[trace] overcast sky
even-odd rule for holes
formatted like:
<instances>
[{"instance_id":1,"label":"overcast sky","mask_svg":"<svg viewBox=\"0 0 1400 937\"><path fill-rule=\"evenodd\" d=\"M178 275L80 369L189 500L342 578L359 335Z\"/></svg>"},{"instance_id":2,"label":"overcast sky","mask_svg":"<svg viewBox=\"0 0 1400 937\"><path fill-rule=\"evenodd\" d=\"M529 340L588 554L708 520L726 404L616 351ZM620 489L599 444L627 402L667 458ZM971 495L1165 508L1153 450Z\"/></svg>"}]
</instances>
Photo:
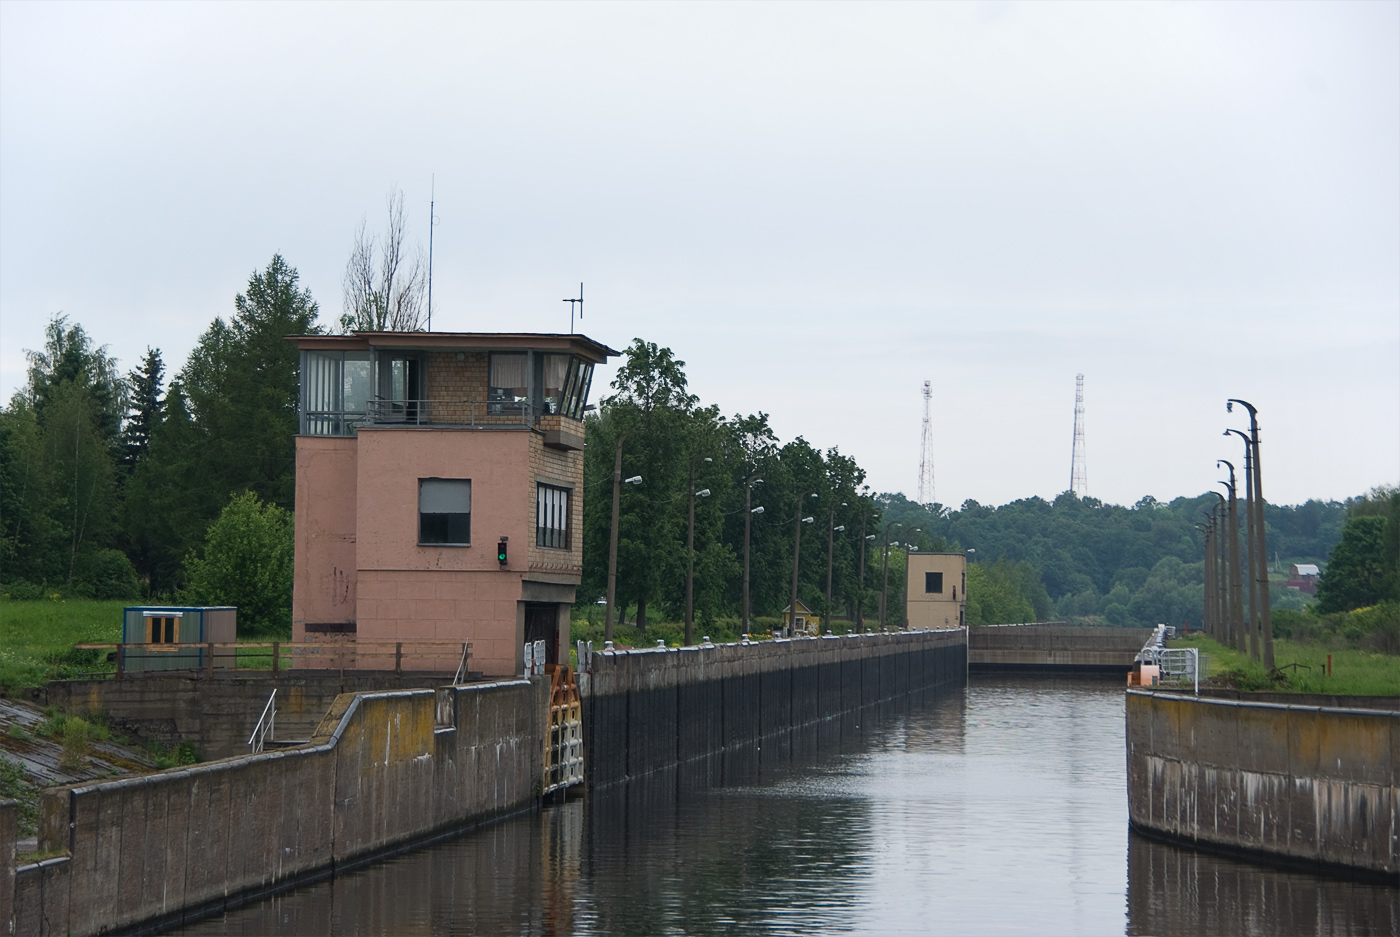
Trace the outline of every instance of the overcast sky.
<instances>
[{"instance_id":1,"label":"overcast sky","mask_svg":"<svg viewBox=\"0 0 1400 937\"><path fill-rule=\"evenodd\" d=\"M917 492L923 380L933 381L937 500L952 505L1054 495L1069 488L1075 373L1085 373L1089 494L1118 504L1202 492L1216 482L1215 458L1240 459L1223 401L1242 396L1260 408L1268 499L1343 498L1400 478L1400 3L573 4L65 4L0 2L0 391L9 399L50 315L63 311L129 367L153 344L174 372L215 316L228 316L249 275L280 251L317 298L325 323L339 320L342 272L359 219L382 225L386 192L402 188L414 237L427 243L430 179L436 174L435 329L567 331L569 297L586 281L585 333L620 350L636 335L674 348L696 392L728 413L768 412L778 433L854 455L877 490Z\"/></svg>"}]
</instances>

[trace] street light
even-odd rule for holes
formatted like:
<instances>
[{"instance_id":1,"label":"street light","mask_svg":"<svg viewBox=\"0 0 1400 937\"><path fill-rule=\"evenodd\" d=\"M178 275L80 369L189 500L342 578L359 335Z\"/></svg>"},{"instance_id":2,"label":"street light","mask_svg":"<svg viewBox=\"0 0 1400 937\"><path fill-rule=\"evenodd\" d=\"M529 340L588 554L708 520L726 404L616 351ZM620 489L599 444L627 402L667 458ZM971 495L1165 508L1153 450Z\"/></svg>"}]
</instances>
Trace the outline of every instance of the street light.
<instances>
[{"instance_id":1,"label":"street light","mask_svg":"<svg viewBox=\"0 0 1400 937\"><path fill-rule=\"evenodd\" d=\"M1230 594L1230 608L1227 646L1233 646L1241 653L1245 652L1241 561L1238 536L1237 497L1235 470L1233 464L1225 460L1217 460L1217 466L1223 464L1229 468L1229 481L1219 483L1227 487L1229 494L1227 514L1228 521L1228 570Z\"/></svg>"},{"instance_id":2,"label":"street light","mask_svg":"<svg viewBox=\"0 0 1400 937\"><path fill-rule=\"evenodd\" d=\"M686 606L684 624L684 642L687 647L693 644L693 604L694 556L695 498L709 498L711 491L707 488L696 492L695 484L696 459L692 457L690 461L690 470L688 506L689 519L687 541ZM703 461L708 463L713 461L707 456Z\"/></svg>"},{"instance_id":3,"label":"street light","mask_svg":"<svg viewBox=\"0 0 1400 937\"><path fill-rule=\"evenodd\" d=\"M1250 412L1250 441L1253 451L1253 466L1254 510L1258 557L1255 567L1260 593L1260 619L1263 635L1264 667L1271 672L1275 666L1269 587L1265 523L1263 507L1262 476L1259 432L1256 408L1248 402L1237 398L1227 399L1227 412L1232 412L1232 405L1238 403Z\"/></svg>"},{"instance_id":4,"label":"street light","mask_svg":"<svg viewBox=\"0 0 1400 937\"><path fill-rule=\"evenodd\" d=\"M869 519L874 518L878 519L879 515L862 512L862 523L858 583L856 602L856 633L863 633L863 602L865 585L866 544L877 540L876 535L865 533Z\"/></svg>"},{"instance_id":5,"label":"street light","mask_svg":"<svg viewBox=\"0 0 1400 937\"><path fill-rule=\"evenodd\" d=\"M796 612L800 556L801 524L814 522L814 517L802 517L803 504L806 497L818 497L818 492L811 492L806 495L799 494L796 505L795 524L793 569L790 593L789 615L787 627L792 627L796 619Z\"/></svg>"},{"instance_id":6,"label":"street light","mask_svg":"<svg viewBox=\"0 0 1400 937\"><path fill-rule=\"evenodd\" d=\"M1224 435L1237 435L1243 440L1245 447L1244 471L1246 483L1245 513L1246 517L1246 563L1249 599L1248 634L1250 655L1253 660L1260 660L1259 625L1259 603L1257 595L1257 579L1253 572L1256 566L1258 547L1255 537L1255 514L1252 508L1254 497L1254 489L1252 467L1253 452L1250 438L1240 430L1226 429Z\"/></svg>"},{"instance_id":7,"label":"street light","mask_svg":"<svg viewBox=\"0 0 1400 937\"><path fill-rule=\"evenodd\" d=\"M614 623L620 496L622 480L621 472L623 443L629 434L624 433L619 436L616 445L615 460L613 476L613 492L609 552L609 560L605 616L605 643L612 641ZM626 484L641 484L642 478L638 475L626 479Z\"/></svg>"},{"instance_id":8,"label":"street light","mask_svg":"<svg viewBox=\"0 0 1400 937\"><path fill-rule=\"evenodd\" d=\"M892 528L898 526L904 526L903 522L890 522L885 528L883 540L884 541L882 567L883 571L883 578L880 605L880 624L883 631L886 626L887 597L888 583L888 558L890 546L900 546L899 541L889 542L889 533ZM920 528L914 528L905 532L907 533L919 532Z\"/></svg>"},{"instance_id":9,"label":"street light","mask_svg":"<svg viewBox=\"0 0 1400 937\"><path fill-rule=\"evenodd\" d=\"M754 485L763 483L763 478L755 476L748 479L745 484L745 519L744 564L742 598L742 626L741 633L746 634L750 633L750 549L751 521L753 516L763 514L764 507L751 508L751 493Z\"/></svg>"},{"instance_id":10,"label":"street light","mask_svg":"<svg viewBox=\"0 0 1400 937\"><path fill-rule=\"evenodd\" d=\"M832 599L833 559L834 532L846 530L844 524L838 527L834 525L835 502L833 501L829 516L828 561L826 592L826 605L825 614L828 619L831 617ZM841 502L840 507L848 507L846 502ZM819 626L818 633L822 631Z\"/></svg>"}]
</instances>

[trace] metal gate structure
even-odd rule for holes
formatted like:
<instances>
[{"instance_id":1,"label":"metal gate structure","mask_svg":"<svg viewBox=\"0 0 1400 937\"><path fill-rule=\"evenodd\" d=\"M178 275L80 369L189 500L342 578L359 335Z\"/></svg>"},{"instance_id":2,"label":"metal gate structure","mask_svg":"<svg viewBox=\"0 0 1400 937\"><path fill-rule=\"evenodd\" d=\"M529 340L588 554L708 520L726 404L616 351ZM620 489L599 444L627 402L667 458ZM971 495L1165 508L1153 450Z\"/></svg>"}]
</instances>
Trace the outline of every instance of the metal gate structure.
<instances>
[{"instance_id":1,"label":"metal gate structure","mask_svg":"<svg viewBox=\"0 0 1400 937\"><path fill-rule=\"evenodd\" d=\"M545 669L551 681L551 691L549 707L549 733L546 745L543 785L543 794L547 795L581 783L584 779L584 761L581 701L574 672L567 666L548 664Z\"/></svg>"}]
</instances>

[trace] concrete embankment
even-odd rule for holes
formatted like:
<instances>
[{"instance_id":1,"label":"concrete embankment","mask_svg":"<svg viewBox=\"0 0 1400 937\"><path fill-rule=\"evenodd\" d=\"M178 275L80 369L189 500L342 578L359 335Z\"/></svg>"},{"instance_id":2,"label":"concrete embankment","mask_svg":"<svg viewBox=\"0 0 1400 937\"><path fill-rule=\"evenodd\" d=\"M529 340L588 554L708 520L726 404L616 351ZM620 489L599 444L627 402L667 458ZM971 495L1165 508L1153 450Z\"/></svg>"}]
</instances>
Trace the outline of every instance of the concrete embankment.
<instances>
[{"instance_id":1,"label":"concrete embankment","mask_svg":"<svg viewBox=\"0 0 1400 937\"><path fill-rule=\"evenodd\" d=\"M465 826L533 806L539 798L549 683L518 681L450 688L339 696L307 745L120 780L46 791L41 806L39 849L56 857L19 867L13 880L13 934L87 934L171 925L351 866Z\"/></svg>"},{"instance_id":2,"label":"concrete embankment","mask_svg":"<svg viewBox=\"0 0 1400 937\"><path fill-rule=\"evenodd\" d=\"M975 671L1019 671L1124 673L1131 667L1136 656L1153 633L1153 629L1133 628L1078 627L1055 622L1008 625L979 625L968 628L968 667Z\"/></svg>"},{"instance_id":3,"label":"concrete embankment","mask_svg":"<svg viewBox=\"0 0 1400 937\"><path fill-rule=\"evenodd\" d=\"M1400 759L1400 712L1305 705L1213 699L1168 692L1132 691L1126 699L1127 767L1130 822L1141 832L1197 846L1319 868L1394 876L1400 872L1400 790L1396 785Z\"/></svg>"},{"instance_id":4,"label":"concrete embankment","mask_svg":"<svg viewBox=\"0 0 1400 937\"><path fill-rule=\"evenodd\" d=\"M604 786L747 744L811 723L911 693L966 684L966 631L958 630L855 635L700 647L595 653L592 672L583 682L585 744L590 785Z\"/></svg>"}]
</instances>

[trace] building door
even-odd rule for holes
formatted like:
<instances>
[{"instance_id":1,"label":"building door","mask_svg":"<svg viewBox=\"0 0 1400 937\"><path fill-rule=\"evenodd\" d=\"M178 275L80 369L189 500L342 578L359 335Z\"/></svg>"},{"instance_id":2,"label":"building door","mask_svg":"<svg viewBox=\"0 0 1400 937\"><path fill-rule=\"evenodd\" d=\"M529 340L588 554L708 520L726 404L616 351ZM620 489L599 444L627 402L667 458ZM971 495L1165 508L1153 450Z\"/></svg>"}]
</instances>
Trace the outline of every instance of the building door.
<instances>
[{"instance_id":1,"label":"building door","mask_svg":"<svg viewBox=\"0 0 1400 937\"><path fill-rule=\"evenodd\" d=\"M558 664L558 633L559 605L552 603L527 603L525 611L525 643L544 640L546 649L546 663Z\"/></svg>"}]
</instances>

